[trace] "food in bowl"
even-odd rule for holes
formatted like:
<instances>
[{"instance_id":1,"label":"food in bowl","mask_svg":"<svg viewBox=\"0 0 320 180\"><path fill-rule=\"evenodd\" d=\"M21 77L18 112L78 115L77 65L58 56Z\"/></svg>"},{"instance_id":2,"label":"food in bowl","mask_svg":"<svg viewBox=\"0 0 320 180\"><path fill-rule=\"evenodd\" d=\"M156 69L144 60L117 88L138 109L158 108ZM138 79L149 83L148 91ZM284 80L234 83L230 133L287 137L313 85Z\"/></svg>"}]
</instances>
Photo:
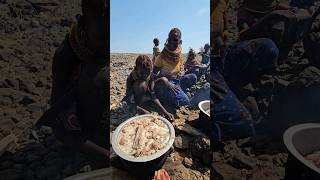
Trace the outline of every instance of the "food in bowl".
<instances>
[{"instance_id":1,"label":"food in bowl","mask_svg":"<svg viewBox=\"0 0 320 180\"><path fill-rule=\"evenodd\" d=\"M155 116L148 116L144 117L141 117L130 122L126 124L121 128L118 138L118 146L120 150L128 155L135 157L139 157L148 156L156 153L165 147L169 141L170 137L170 132L168 127L159 117Z\"/></svg>"},{"instance_id":2,"label":"food in bowl","mask_svg":"<svg viewBox=\"0 0 320 180\"><path fill-rule=\"evenodd\" d=\"M305 159L306 159L314 163L314 165L318 167L319 169L320 167L320 151L314 151L313 153L309 154L306 156L305 155Z\"/></svg>"}]
</instances>

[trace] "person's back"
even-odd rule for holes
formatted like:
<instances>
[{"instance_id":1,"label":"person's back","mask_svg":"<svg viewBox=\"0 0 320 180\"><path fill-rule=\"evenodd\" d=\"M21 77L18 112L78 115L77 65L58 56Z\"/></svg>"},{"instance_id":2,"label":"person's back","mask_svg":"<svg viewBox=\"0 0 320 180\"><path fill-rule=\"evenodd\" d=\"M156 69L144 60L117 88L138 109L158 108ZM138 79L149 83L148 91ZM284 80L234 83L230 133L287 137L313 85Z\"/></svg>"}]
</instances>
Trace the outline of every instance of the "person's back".
<instances>
[{"instance_id":1,"label":"person's back","mask_svg":"<svg viewBox=\"0 0 320 180\"><path fill-rule=\"evenodd\" d=\"M104 167L108 161L109 145L107 140L109 135L108 130L102 128L103 113L106 111L108 82L107 78L108 68L108 44L106 39L108 39L107 28L107 3L101 0L82 0L82 7L83 15L78 17L78 21L72 25L70 32L66 37L64 41L55 53L52 66L53 80L52 90L50 103L57 106L62 97L67 93L69 89L73 89L75 93L73 98L74 100L73 106L66 109L62 112L58 112L59 120L53 128L56 136L60 140L67 146L75 150L83 151L97 157L97 160L103 161Z\"/></svg>"}]
</instances>

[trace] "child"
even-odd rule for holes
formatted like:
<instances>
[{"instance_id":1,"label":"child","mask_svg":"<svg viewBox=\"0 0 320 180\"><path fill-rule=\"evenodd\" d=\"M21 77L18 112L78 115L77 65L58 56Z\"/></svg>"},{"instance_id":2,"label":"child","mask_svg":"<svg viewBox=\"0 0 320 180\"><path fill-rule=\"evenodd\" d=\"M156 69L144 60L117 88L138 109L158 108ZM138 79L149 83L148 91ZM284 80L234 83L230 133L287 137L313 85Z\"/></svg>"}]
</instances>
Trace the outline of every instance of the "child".
<instances>
[{"instance_id":1,"label":"child","mask_svg":"<svg viewBox=\"0 0 320 180\"><path fill-rule=\"evenodd\" d=\"M196 58L196 52L191 48L190 48L187 59L184 65L185 74L195 74L197 77L197 79L200 79L203 74L204 74L206 69L207 69L207 66L201 66L201 65L200 61Z\"/></svg>"},{"instance_id":2,"label":"child","mask_svg":"<svg viewBox=\"0 0 320 180\"><path fill-rule=\"evenodd\" d=\"M158 38L154 38L153 41L154 45L153 50L153 60L152 58L153 64L155 62L155 58L160 54L160 50L158 46L159 46L159 39Z\"/></svg>"},{"instance_id":3,"label":"child","mask_svg":"<svg viewBox=\"0 0 320 180\"><path fill-rule=\"evenodd\" d=\"M157 109L166 116L169 120L173 120L174 116L167 111L162 105L159 100L156 96L154 89L154 82L152 78L151 79L151 74L153 69L153 65L152 62L148 56L144 55L141 55L137 57L136 61L136 65L131 73L127 79L126 88L127 88L126 92L126 96L123 100L129 100L133 98L136 105L136 108L138 112L147 113L149 113L148 109L152 106L155 105L156 110Z\"/></svg>"}]
</instances>

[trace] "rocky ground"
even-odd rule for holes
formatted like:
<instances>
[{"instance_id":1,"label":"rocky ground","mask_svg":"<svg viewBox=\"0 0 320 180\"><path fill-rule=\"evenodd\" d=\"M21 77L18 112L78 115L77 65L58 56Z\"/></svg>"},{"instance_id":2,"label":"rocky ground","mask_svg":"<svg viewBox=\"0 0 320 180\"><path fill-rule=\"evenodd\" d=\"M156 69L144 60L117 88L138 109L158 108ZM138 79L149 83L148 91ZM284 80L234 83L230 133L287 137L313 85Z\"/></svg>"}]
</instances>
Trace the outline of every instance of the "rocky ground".
<instances>
[{"instance_id":1,"label":"rocky ground","mask_svg":"<svg viewBox=\"0 0 320 180\"><path fill-rule=\"evenodd\" d=\"M90 170L85 157L71 153L67 150L63 149L62 145L53 137L51 128L44 127L40 130L32 131L33 125L47 108L47 105L51 90L51 68L52 58L55 50L63 40L76 14L80 12L80 1L66 1L58 0L54 1L26 0L0 0L0 120L0 177L5 180L16 179L59 179L76 173Z\"/></svg>"},{"instance_id":2,"label":"rocky ground","mask_svg":"<svg viewBox=\"0 0 320 180\"><path fill-rule=\"evenodd\" d=\"M199 111L197 108L186 109L188 108L182 108L177 111L177 115L175 120L173 123L176 129L176 137L173 150L165 163L163 168L167 169L172 179L210 179L210 140L206 137L197 137L203 133L195 129L189 126L185 125L186 122L198 119ZM121 53L117 54L111 54L110 75L111 79L110 86L110 100L111 104L110 121L111 132L122 122L135 115L135 111L131 109L125 104L120 102L123 97L124 97L126 88L125 83L126 83L126 79L132 70L135 64L135 60L139 54L132 54ZM204 89L206 81L202 80L198 84L190 89L188 94L191 95L201 91L200 89ZM114 153L113 155L114 161L117 161ZM195 130L195 132L191 131Z\"/></svg>"}]
</instances>

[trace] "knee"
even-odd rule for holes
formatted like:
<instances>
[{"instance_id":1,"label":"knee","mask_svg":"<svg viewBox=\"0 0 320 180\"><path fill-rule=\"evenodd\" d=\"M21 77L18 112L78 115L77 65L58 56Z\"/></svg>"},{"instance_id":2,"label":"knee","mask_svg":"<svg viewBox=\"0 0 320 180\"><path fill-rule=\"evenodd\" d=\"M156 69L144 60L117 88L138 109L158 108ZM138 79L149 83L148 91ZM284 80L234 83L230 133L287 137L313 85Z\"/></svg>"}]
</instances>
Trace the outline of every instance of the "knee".
<instances>
[{"instance_id":1,"label":"knee","mask_svg":"<svg viewBox=\"0 0 320 180\"><path fill-rule=\"evenodd\" d=\"M196 74L192 73L190 76L191 83L192 82L197 82L198 79Z\"/></svg>"},{"instance_id":2,"label":"knee","mask_svg":"<svg viewBox=\"0 0 320 180\"><path fill-rule=\"evenodd\" d=\"M264 53L267 55L269 56L267 57L273 57L271 58L277 59L279 54L279 50L275 43L270 39L264 38L262 40L262 46L264 47L265 51Z\"/></svg>"},{"instance_id":3,"label":"knee","mask_svg":"<svg viewBox=\"0 0 320 180\"><path fill-rule=\"evenodd\" d=\"M170 81L165 77L160 77L162 78L158 78L155 82L155 86L158 86L156 87L160 86L165 85Z\"/></svg>"}]
</instances>

